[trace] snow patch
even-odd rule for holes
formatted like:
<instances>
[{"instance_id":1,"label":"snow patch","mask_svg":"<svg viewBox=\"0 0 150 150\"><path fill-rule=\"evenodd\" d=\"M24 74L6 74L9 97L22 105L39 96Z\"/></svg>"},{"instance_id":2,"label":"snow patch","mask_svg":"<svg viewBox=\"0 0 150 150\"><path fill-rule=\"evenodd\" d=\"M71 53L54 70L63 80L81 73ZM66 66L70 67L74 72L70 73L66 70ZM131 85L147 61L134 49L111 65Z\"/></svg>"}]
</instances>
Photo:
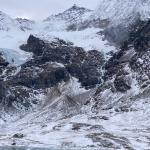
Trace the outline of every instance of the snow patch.
<instances>
[{"instance_id":1,"label":"snow patch","mask_svg":"<svg viewBox=\"0 0 150 150\"><path fill-rule=\"evenodd\" d=\"M0 51L5 59L5 60L9 62L9 64L19 66L23 64L28 60L31 59L32 55L31 53L28 53L24 51L20 50L16 50L3 48L0 48Z\"/></svg>"}]
</instances>

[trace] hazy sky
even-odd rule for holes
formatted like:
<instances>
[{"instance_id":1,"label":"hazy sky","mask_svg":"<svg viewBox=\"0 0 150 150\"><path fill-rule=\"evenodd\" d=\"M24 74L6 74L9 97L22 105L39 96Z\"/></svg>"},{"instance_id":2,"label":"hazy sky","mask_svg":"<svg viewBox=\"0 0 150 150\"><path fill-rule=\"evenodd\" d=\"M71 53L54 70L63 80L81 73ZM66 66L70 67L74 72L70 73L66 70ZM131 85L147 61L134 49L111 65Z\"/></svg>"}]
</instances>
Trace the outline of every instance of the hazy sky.
<instances>
[{"instance_id":1,"label":"hazy sky","mask_svg":"<svg viewBox=\"0 0 150 150\"><path fill-rule=\"evenodd\" d=\"M13 17L22 17L29 18L33 19L40 20L45 18L51 14L55 14L59 12L61 12L66 9L70 7L74 4L75 4L92 9L96 8L99 0L0 0L0 10L12 16Z\"/></svg>"}]
</instances>

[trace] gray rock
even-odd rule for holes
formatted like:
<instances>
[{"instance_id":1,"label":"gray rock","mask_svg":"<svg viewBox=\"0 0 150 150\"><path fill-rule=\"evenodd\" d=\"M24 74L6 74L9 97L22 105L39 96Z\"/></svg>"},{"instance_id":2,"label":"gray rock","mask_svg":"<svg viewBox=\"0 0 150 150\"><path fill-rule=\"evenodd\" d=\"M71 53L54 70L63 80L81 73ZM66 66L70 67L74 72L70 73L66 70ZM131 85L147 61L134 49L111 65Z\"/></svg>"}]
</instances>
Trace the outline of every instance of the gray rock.
<instances>
[{"instance_id":1,"label":"gray rock","mask_svg":"<svg viewBox=\"0 0 150 150\"><path fill-rule=\"evenodd\" d=\"M13 138L19 138L20 139L24 137L24 135L20 133L17 133L13 135Z\"/></svg>"}]
</instances>

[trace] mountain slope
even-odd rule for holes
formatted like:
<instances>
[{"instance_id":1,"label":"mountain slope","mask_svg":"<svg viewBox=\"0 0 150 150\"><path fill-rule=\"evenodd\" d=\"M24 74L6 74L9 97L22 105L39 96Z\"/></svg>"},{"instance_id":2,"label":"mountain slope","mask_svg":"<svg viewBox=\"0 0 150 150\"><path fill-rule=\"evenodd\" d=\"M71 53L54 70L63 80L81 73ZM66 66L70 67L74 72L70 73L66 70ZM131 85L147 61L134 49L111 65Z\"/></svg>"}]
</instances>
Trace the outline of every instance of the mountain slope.
<instances>
[{"instance_id":1,"label":"mountain slope","mask_svg":"<svg viewBox=\"0 0 150 150\"><path fill-rule=\"evenodd\" d=\"M15 19L11 18L10 16L6 14L1 11L0 12L0 31L16 31L18 30L23 31L27 31L33 29L33 27L35 23L36 22L27 19L23 19L19 18Z\"/></svg>"},{"instance_id":2,"label":"mountain slope","mask_svg":"<svg viewBox=\"0 0 150 150\"><path fill-rule=\"evenodd\" d=\"M49 17L44 20L44 24L46 24L44 28L45 28L52 31L56 30L58 31L67 29L68 26L73 24L77 24L83 20L84 18L85 17L89 15L92 11L88 9L81 7L77 7L79 6L75 5L73 6L67 10L62 13L56 14L58 15L53 15Z\"/></svg>"},{"instance_id":3,"label":"mountain slope","mask_svg":"<svg viewBox=\"0 0 150 150\"><path fill-rule=\"evenodd\" d=\"M98 8L96 9L94 13L93 12L94 17L102 19L109 19L111 20L113 24L123 24L127 25L131 23L135 20L139 18L142 20L149 19L150 17L150 11L149 9L150 5L150 1L148 0L127 0L123 1L119 0L100 0L99 4L100 3Z\"/></svg>"},{"instance_id":4,"label":"mountain slope","mask_svg":"<svg viewBox=\"0 0 150 150\"><path fill-rule=\"evenodd\" d=\"M44 147L65 148L76 148L81 149L85 148L114 150L118 149L123 150L134 150L149 149L149 141L150 137L149 133L150 113L149 108L150 104L149 100L150 92L150 31L149 8L149 1L133 0L124 1L118 0L101 0L99 8L93 12L89 10L75 6L57 15L49 17L42 23L48 27L43 30L43 26L39 26L40 30L32 30L28 32L9 32L1 32L1 36L7 37L5 40L1 37L0 46L5 47L0 50L0 106L1 110L0 121L1 140L0 145L23 145ZM113 39L118 36L114 41L113 47L106 39ZM75 25L75 28L68 30L69 25ZM26 20L18 19L22 22L26 24ZM9 37L13 38L11 46L10 42ZM103 27L99 27L102 22ZM127 36L123 35L128 32Z\"/></svg>"},{"instance_id":5,"label":"mountain slope","mask_svg":"<svg viewBox=\"0 0 150 150\"><path fill-rule=\"evenodd\" d=\"M0 30L4 31L8 31L12 29L16 29L16 22L10 17L6 14L0 11Z\"/></svg>"}]
</instances>

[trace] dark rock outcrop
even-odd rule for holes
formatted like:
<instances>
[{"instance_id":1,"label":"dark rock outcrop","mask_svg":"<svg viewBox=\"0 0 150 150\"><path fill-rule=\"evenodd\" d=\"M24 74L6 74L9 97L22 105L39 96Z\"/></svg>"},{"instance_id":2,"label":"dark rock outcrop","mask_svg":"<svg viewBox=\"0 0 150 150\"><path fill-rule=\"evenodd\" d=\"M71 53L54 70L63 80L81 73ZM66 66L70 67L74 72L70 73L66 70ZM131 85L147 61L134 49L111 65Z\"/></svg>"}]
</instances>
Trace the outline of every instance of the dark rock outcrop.
<instances>
[{"instance_id":1,"label":"dark rock outcrop","mask_svg":"<svg viewBox=\"0 0 150 150\"><path fill-rule=\"evenodd\" d=\"M43 51L44 47L44 42L38 38L37 38L32 35L28 38L27 42L28 44L28 46L24 45L20 46L21 49L27 51L28 52L32 52L36 55L41 55L42 54L44 50Z\"/></svg>"},{"instance_id":2,"label":"dark rock outcrop","mask_svg":"<svg viewBox=\"0 0 150 150\"><path fill-rule=\"evenodd\" d=\"M29 88L40 89L48 88L57 84L63 81L68 81L70 77L66 69L62 67L58 67L56 68L51 64L52 65L48 64L47 65L43 65L39 67L35 68L37 66L33 66L30 68L22 68L22 70L14 77L10 80L10 83L14 85L20 85L25 86ZM14 81L13 78L16 78Z\"/></svg>"},{"instance_id":3,"label":"dark rock outcrop","mask_svg":"<svg viewBox=\"0 0 150 150\"><path fill-rule=\"evenodd\" d=\"M5 61L2 55L2 53L0 53L0 73L1 75L5 67L6 68L7 67L9 63Z\"/></svg>"},{"instance_id":4,"label":"dark rock outcrop","mask_svg":"<svg viewBox=\"0 0 150 150\"><path fill-rule=\"evenodd\" d=\"M1 80L0 83L0 101L1 103L3 99L6 95L6 91L7 91L5 86L4 85L4 84Z\"/></svg>"},{"instance_id":5,"label":"dark rock outcrop","mask_svg":"<svg viewBox=\"0 0 150 150\"><path fill-rule=\"evenodd\" d=\"M6 61L5 60L0 52L0 104L6 96L7 94L7 89L5 83L3 81L3 73L4 71L7 67L9 63Z\"/></svg>"},{"instance_id":6,"label":"dark rock outcrop","mask_svg":"<svg viewBox=\"0 0 150 150\"><path fill-rule=\"evenodd\" d=\"M33 57L25 63L21 65L19 72L16 67L11 65L4 60L1 56L0 59L1 74L4 73L1 77L0 88L0 93L1 105L5 106L6 109L9 108L29 109L35 104L38 104L37 95L42 92L46 92L48 88L54 87L58 85L63 82L67 83L71 77L77 78L81 85L88 89L95 87L97 84L101 83L102 74L101 70L105 62L104 58L102 53L95 50L90 50L92 51L87 52L82 48L74 46L72 43L64 41L60 39L55 39L51 42L46 41L36 37L31 34L28 40L27 39L27 44L20 46L20 48L28 52L33 52Z\"/></svg>"},{"instance_id":7,"label":"dark rock outcrop","mask_svg":"<svg viewBox=\"0 0 150 150\"><path fill-rule=\"evenodd\" d=\"M116 74L117 76L114 83L117 88L119 83L120 85L124 83L124 89L130 89L130 87L126 82L125 84L126 76L123 75L123 72L119 78L117 74L127 65L129 65L129 68L133 71L131 72L136 72L136 78L141 85L144 80L145 76L148 76L149 79L149 65L150 63L149 58L150 38L150 34L149 30L150 26L150 21L137 21L136 23L130 31L129 37L122 45L120 51L114 54L112 58L106 63L105 67L106 71L105 76L105 80L112 79Z\"/></svg>"},{"instance_id":8,"label":"dark rock outcrop","mask_svg":"<svg viewBox=\"0 0 150 150\"><path fill-rule=\"evenodd\" d=\"M29 81L29 84L34 87L34 84L37 83L36 85L40 86L41 84L46 85L46 84L51 85L53 85L62 80L66 80L69 79L67 73L79 79L79 83L80 81L83 87L89 88L93 87L97 84L101 83L101 69L104 64L104 59L103 54L95 50L89 51L90 52L85 52L82 48L73 46L72 44L59 39L54 39L56 40L50 43L49 43L31 35L28 40L26 45L22 45L21 48L26 51L31 52L33 52L33 60L30 61L23 65L23 68L17 76L21 76L22 71L27 69L28 70L30 69L27 67L36 66L43 69L42 65L48 62L55 62L60 63L64 65L64 69L53 68L49 69L52 71L45 71L38 73L39 72L34 70L31 74L29 70L29 76L28 79L32 79L32 81ZM43 79L43 83L39 83L39 78L40 76L44 77ZM33 78L33 72L35 75L35 72L36 72L38 77L34 76ZM58 75L56 74L58 74L59 80L54 78ZM47 77L42 75L43 74L48 74ZM26 80L24 84L27 84ZM41 65L40 67L38 66Z\"/></svg>"},{"instance_id":9,"label":"dark rock outcrop","mask_svg":"<svg viewBox=\"0 0 150 150\"><path fill-rule=\"evenodd\" d=\"M131 77L127 75L121 75L119 76L120 75L116 76L115 80L114 81L114 85L117 90L117 91L124 92L130 89L131 89L131 85L132 81Z\"/></svg>"}]
</instances>

